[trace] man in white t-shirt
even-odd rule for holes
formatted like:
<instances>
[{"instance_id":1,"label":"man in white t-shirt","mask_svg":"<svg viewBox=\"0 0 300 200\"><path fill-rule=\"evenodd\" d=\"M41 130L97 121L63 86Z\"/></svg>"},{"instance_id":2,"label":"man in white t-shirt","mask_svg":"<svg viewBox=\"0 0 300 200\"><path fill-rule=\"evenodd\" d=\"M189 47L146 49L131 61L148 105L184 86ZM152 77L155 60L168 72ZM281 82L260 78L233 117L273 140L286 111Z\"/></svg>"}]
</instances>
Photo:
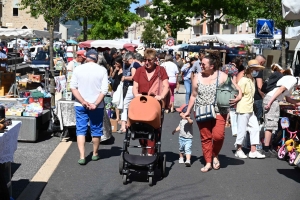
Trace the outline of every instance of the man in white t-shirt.
<instances>
[{"instance_id":1,"label":"man in white t-shirt","mask_svg":"<svg viewBox=\"0 0 300 200\"><path fill-rule=\"evenodd\" d=\"M263 102L265 110L265 133L264 154L268 157L277 157L277 152L271 149L270 148L270 144L272 136L272 131L274 131L278 130L278 124L280 113L279 102L284 100L284 99L289 103L293 104L296 106L300 106L300 101L295 100L290 97L295 86L295 85L299 85L299 78L295 78L294 76L290 75L286 75L279 79L276 84L276 87L266 95Z\"/></svg>"},{"instance_id":2,"label":"man in white t-shirt","mask_svg":"<svg viewBox=\"0 0 300 200\"><path fill-rule=\"evenodd\" d=\"M86 51L84 50L80 50L76 52L76 58L69 62L67 66L67 71L71 71L72 72L75 68L83 63L86 58L85 55Z\"/></svg>"},{"instance_id":3,"label":"man in white t-shirt","mask_svg":"<svg viewBox=\"0 0 300 200\"><path fill-rule=\"evenodd\" d=\"M86 164L85 157L84 147L85 143L85 137L88 127L89 122L93 145L93 151L92 160L94 161L99 160L98 150L99 148L101 136L103 135L103 127L104 105L103 101L105 96L108 91L108 79L107 70L103 67L97 64L98 53L94 50L89 50L86 54L86 63L78 66L74 69L71 80L70 87L72 92L76 99L74 104L75 108L76 116L76 128L77 142L80 154L80 158L77 162L81 165Z\"/></svg>"}]
</instances>

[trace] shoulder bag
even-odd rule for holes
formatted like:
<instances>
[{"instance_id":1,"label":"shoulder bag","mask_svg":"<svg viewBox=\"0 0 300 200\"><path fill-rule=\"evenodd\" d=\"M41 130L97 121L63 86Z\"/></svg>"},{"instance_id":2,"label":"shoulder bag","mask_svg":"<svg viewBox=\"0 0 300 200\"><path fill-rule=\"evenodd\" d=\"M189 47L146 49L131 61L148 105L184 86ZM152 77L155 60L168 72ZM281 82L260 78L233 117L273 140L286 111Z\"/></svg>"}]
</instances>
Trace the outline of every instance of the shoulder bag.
<instances>
[{"instance_id":1,"label":"shoulder bag","mask_svg":"<svg viewBox=\"0 0 300 200\"><path fill-rule=\"evenodd\" d=\"M161 77L161 73L160 72L161 66L158 66L158 76L152 85L148 92L148 95L151 96L161 95L163 91L164 87L163 86L163 81ZM171 92L169 89L169 91L165 97L164 98L162 107L167 109L168 108L169 108L171 97Z\"/></svg>"},{"instance_id":2,"label":"shoulder bag","mask_svg":"<svg viewBox=\"0 0 300 200\"><path fill-rule=\"evenodd\" d=\"M231 76L228 76L228 77L224 84L219 87L217 87L216 100L218 107L225 108L229 108L230 106L230 102L229 104L230 99L234 99L236 98L235 96L239 93L233 85L232 81L231 80Z\"/></svg>"},{"instance_id":3,"label":"shoulder bag","mask_svg":"<svg viewBox=\"0 0 300 200\"><path fill-rule=\"evenodd\" d=\"M214 104L205 105L201 106L197 106L195 109L195 118L197 122L203 122L212 120L216 118L215 108L214 108L216 100L217 93L216 91L215 99L213 103ZM216 90L218 86L219 72L219 70L218 72L216 84Z\"/></svg>"}]
</instances>

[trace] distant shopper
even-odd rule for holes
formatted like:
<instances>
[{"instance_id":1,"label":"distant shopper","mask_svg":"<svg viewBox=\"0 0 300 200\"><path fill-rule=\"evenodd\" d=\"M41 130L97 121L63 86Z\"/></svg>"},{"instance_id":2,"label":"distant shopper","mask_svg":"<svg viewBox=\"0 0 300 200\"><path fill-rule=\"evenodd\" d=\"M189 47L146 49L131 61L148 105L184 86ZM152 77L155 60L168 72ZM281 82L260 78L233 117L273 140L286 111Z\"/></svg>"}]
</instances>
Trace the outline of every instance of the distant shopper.
<instances>
[{"instance_id":1,"label":"distant shopper","mask_svg":"<svg viewBox=\"0 0 300 200\"><path fill-rule=\"evenodd\" d=\"M166 109L165 111L167 114L170 110L170 112L174 112L174 91L176 87L177 78L179 73L177 65L173 62L173 58L172 55L168 54L165 57L165 62L160 65L165 68L166 71L169 78L169 86L171 93L171 101L169 107L169 109Z\"/></svg>"},{"instance_id":2,"label":"distant shopper","mask_svg":"<svg viewBox=\"0 0 300 200\"><path fill-rule=\"evenodd\" d=\"M86 53L86 59L87 63L76 67L73 73L70 85L71 90L76 99L75 103L74 103L76 115L76 128L77 142L80 154L80 158L77 162L81 165L86 164L85 155L85 138L89 123L93 144L93 151L92 160L94 161L99 160L98 150L99 148L101 136L103 135L103 124L104 108L104 104L103 100L108 91L108 79L107 70L97 64L98 53L94 50L91 50Z\"/></svg>"},{"instance_id":3,"label":"distant shopper","mask_svg":"<svg viewBox=\"0 0 300 200\"><path fill-rule=\"evenodd\" d=\"M6 67L6 70L8 70L7 67L8 67L7 62L7 56L6 51L2 48L4 47L2 43L0 45L0 63L1 67Z\"/></svg>"},{"instance_id":4,"label":"distant shopper","mask_svg":"<svg viewBox=\"0 0 300 200\"><path fill-rule=\"evenodd\" d=\"M84 50L80 50L76 52L76 58L69 62L67 66L67 71L72 71L70 72L74 71L75 68L83 63L86 58L85 55L86 51Z\"/></svg>"}]
</instances>

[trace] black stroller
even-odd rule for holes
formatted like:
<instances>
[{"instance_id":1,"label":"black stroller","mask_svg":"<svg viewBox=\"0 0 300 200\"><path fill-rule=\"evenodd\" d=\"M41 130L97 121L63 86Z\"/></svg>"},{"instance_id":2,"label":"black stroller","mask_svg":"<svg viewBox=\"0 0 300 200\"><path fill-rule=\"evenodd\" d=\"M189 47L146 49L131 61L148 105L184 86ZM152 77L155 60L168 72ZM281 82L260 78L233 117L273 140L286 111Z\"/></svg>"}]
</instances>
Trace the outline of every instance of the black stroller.
<instances>
[{"instance_id":1,"label":"black stroller","mask_svg":"<svg viewBox=\"0 0 300 200\"><path fill-rule=\"evenodd\" d=\"M161 136L163 117L163 111L159 102L154 98L150 96L140 96L142 97L137 97L132 100L129 106L128 113L128 122L129 128L127 129L123 145L123 149L120 156L119 165L119 172L122 176L124 186L127 182L127 179L130 171L139 170L147 170L148 181L151 187L154 183L154 176L156 168L160 169L161 173L161 178L165 177L166 173L166 155L161 153ZM152 156L136 155L131 155L129 152L129 148L135 148L154 149L154 153ZM138 139L142 139L154 141L155 143L154 147L145 146L139 145L135 146L130 144L130 140L135 140Z\"/></svg>"}]
</instances>

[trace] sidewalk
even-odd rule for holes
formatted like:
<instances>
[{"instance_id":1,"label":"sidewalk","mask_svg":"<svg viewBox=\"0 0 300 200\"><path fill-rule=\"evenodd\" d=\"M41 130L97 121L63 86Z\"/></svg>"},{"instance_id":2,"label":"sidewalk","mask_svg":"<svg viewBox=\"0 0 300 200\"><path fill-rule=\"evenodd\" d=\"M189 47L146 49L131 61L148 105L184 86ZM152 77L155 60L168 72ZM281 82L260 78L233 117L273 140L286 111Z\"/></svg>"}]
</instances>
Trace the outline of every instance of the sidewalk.
<instances>
[{"instance_id":1,"label":"sidewalk","mask_svg":"<svg viewBox=\"0 0 300 200\"><path fill-rule=\"evenodd\" d=\"M185 104L185 89L184 85L180 85L179 94L175 94L174 99L175 99L174 101L174 105L175 107L179 107L183 104Z\"/></svg>"}]
</instances>

